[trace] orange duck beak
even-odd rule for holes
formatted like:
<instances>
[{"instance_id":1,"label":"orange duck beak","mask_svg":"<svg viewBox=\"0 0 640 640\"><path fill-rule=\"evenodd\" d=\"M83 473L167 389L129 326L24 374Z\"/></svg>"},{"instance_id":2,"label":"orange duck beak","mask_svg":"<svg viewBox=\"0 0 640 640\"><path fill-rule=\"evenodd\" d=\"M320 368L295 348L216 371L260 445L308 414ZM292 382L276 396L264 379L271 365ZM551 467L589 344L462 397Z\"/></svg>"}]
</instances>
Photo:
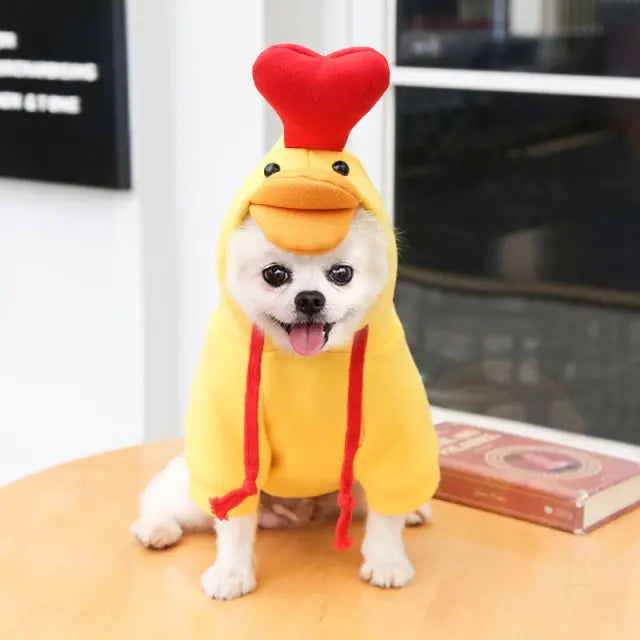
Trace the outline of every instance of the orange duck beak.
<instances>
[{"instance_id":1,"label":"orange duck beak","mask_svg":"<svg viewBox=\"0 0 640 640\"><path fill-rule=\"evenodd\" d=\"M360 201L358 194L349 180L336 172L320 168L307 168L303 170L284 170L268 177L250 199L249 213L261 228L268 240L281 249L288 252L306 254L324 253L337 247L347 235L354 213Z\"/></svg>"}]
</instances>

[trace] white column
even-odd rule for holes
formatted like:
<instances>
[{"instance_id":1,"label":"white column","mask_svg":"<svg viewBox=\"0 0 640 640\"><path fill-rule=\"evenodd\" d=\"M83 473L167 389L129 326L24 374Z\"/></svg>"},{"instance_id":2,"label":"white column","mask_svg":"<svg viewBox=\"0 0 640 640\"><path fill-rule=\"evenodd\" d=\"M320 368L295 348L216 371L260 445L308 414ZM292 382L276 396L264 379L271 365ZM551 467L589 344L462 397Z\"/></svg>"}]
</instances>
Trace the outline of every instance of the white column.
<instances>
[{"instance_id":1,"label":"white column","mask_svg":"<svg viewBox=\"0 0 640 640\"><path fill-rule=\"evenodd\" d=\"M264 154L265 112L262 99L253 85L251 70L254 60L263 48L265 24L263 0L251 2L250 10L245 2L212 2L208 0L170 0L171 44L173 52L171 57L172 203L175 226L177 348L174 391L177 395L177 414L173 427L173 434L180 432L193 377L203 343L205 329L217 299L216 254L218 234L222 220L236 190ZM154 424L148 426L148 433L154 435Z\"/></svg>"}]
</instances>

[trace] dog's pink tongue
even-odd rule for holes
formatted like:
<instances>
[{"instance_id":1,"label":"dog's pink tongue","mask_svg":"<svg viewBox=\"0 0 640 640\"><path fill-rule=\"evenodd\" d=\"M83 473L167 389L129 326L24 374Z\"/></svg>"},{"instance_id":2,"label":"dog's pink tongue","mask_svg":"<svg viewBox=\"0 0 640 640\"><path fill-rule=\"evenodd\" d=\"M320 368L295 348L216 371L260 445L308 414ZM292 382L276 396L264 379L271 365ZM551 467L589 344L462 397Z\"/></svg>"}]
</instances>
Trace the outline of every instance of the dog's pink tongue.
<instances>
[{"instance_id":1,"label":"dog's pink tongue","mask_svg":"<svg viewBox=\"0 0 640 640\"><path fill-rule=\"evenodd\" d=\"M322 324L318 323L312 324L294 324L289 335L290 345L297 354L305 356L309 356L314 355L321 351L324 345L324 329Z\"/></svg>"}]
</instances>

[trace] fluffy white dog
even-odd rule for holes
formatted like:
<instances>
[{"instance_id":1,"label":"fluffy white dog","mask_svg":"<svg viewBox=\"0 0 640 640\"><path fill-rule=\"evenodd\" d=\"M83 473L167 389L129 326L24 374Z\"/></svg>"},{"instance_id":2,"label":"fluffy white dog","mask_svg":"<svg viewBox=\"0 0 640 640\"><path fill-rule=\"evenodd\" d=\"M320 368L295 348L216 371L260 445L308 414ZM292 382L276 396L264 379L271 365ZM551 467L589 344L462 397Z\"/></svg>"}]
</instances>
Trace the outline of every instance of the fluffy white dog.
<instances>
[{"instance_id":1,"label":"fluffy white dog","mask_svg":"<svg viewBox=\"0 0 640 640\"><path fill-rule=\"evenodd\" d=\"M270 243L251 217L235 232L228 247L227 290L249 319L266 333L278 348L307 356L348 343L388 281L387 242L384 231L372 215L360 210L355 215L348 234L336 249L320 255L302 255L283 252ZM202 576L201 585L208 596L219 599L232 599L255 589L255 566L253 550L256 527L284 528L332 518L339 513L335 494L302 500L281 499L263 494L258 514L218 522L195 506L188 494L188 475L183 456L170 462L151 482L140 497L140 518L132 525L132 531L144 546L159 549L176 544L184 531L217 530L217 560ZM405 553L402 533L404 526L423 523L429 518L429 504L406 516L386 516L367 509L362 489L356 486L354 493L357 505L354 516L367 516L366 531L362 549L364 560L360 577L379 587L401 587L412 579L414 570Z\"/></svg>"}]
</instances>

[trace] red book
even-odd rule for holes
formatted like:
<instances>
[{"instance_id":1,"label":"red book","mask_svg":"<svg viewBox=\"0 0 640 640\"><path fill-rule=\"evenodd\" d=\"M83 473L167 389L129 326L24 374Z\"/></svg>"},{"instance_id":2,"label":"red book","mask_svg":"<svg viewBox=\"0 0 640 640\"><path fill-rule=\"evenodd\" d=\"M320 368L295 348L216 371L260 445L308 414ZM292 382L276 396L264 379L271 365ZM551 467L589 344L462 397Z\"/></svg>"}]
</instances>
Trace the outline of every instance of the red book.
<instances>
[{"instance_id":1,"label":"red book","mask_svg":"<svg viewBox=\"0 0 640 640\"><path fill-rule=\"evenodd\" d=\"M640 463L538 440L467 425L443 423L436 426L440 444L441 483L435 498L454 502L576 533L585 533L597 527L640 504Z\"/></svg>"}]
</instances>

